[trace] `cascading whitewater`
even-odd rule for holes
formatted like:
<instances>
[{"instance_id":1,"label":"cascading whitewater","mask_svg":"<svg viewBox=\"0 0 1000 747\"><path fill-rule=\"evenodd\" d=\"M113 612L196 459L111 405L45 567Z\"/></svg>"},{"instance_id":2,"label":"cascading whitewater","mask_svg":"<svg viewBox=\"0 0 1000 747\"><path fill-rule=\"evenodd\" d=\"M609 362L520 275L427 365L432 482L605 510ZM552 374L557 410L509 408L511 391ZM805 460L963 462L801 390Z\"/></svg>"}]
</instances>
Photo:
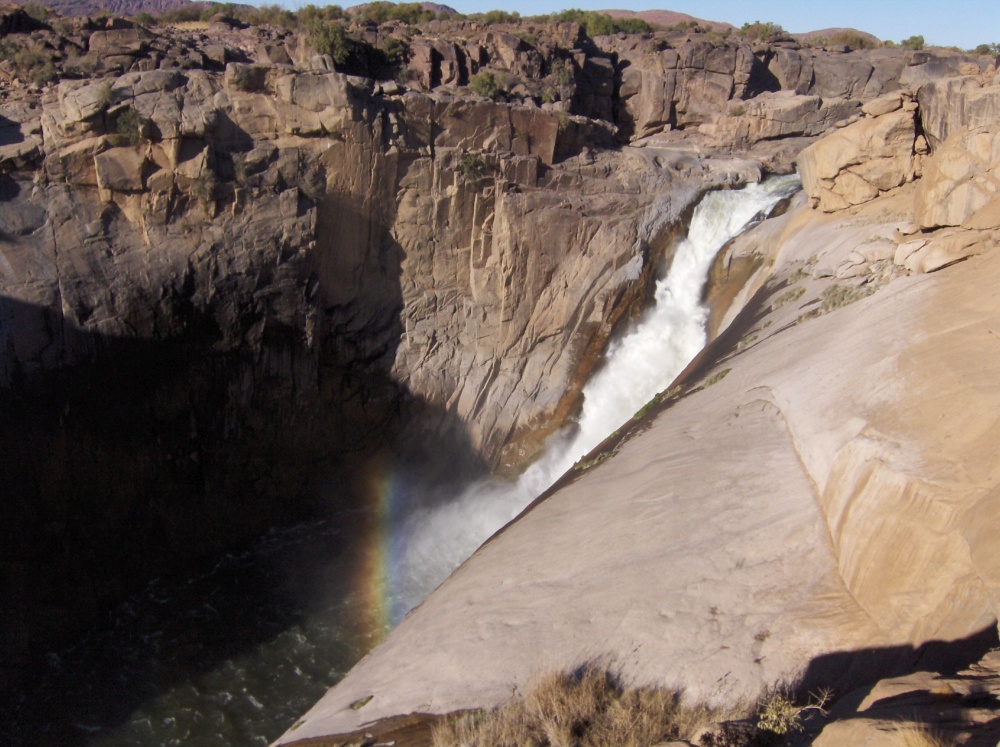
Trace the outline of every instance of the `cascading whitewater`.
<instances>
[{"instance_id":1,"label":"cascading whitewater","mask_svg":"<svg viewBox=\"0 0 1000 747\"><path fill-rule=\"evenodd\" d=\"M667 275L657 282L654 305L634 329L611 346L604 365L583 389L583 409L576 425L553 437L543 456L514 483L488 479L470 486L460 496L427 509L419 509L389 527L388 552L392 559L382 570L381 588L387 595L388 618L394 625L479 546L564 473L659 392L665 389L706 343L707 309L700 302L710 265L721 247L780 201L800 188L798 176L785 176L732 191L710 191L696 207L686 239L678 247Z\"/></svg>"}]
</instances>

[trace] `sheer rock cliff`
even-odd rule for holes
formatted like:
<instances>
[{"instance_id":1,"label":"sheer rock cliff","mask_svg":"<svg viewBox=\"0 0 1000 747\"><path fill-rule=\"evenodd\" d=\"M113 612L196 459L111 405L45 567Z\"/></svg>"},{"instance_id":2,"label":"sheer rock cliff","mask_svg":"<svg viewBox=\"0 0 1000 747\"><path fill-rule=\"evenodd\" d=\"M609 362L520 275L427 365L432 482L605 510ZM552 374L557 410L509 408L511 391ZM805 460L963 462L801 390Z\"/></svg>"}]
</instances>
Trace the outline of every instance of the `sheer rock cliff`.
<instances>
[{"instance_id":1,"label":"sheer rock cliff","mask_svg":"<svg viewBox=\"0 0 1000 747\"><path fill-rule=\"evenodd\" d=\"M587 38L578 24L507 28L464 22L358 27L347 64L314 52L302 34L215 19L204 30L150 29L117 18L46 23L5 7L0 25L24 50L52 57L55 73L0 61L0 477L5 487L0 548L2 663L11 668L73 635L139 583L224 550L282 521L356 505L367 462L384 458L439 482L486 470L514 472L533 458L545 436L576 412L584 379L597 366L612 334L637 313L699 194L789 170L802 149L826 132L799 160L809 195L828 216L803 205L753 234L774 242L733 246L726 266L751 268L731 294L730 329L684 380L690 390L604 464L554 494L477 554L284 740L326 736L387 716L493 704L538 669L611 654L636 678L669 679L707 696L739 694L800 671L809 658L844 648L961 636L992 621L991 556L977 540L965 484L938 503L943 475L917 469L920 438L896 427L911 403L884 381L931 331L920 326L932 291L972 270L950 264L980 254L985 283L996 221L992 80L985 61L949 64L899 50L839 51L718 40L694 31ZM949 523L933 530L905 574L880 573L898 547L864 530L881 519L900 537L919 531L902 519L914 506ZM732 337L772 295L771 325L740 345ZM471 78L489 70L504 84L494 100L469 91ZM859 303L816 320L829 288ZM388 69L388 39L406 43L406 68ZM710 367L732 354L732 374L709 389ZM734 455L718 475L690 465L717 464L719 452ZM941 571L932 594L917 583L931 568ZM948 77L961 64L978 66L974 76ZM796 281L806 293L779 303ZM947 114L958 97L966 120ZM345 706L374 693L363 711ZM833 373L850 358L852 377Z\"/></svg>"},{"instance_id":2,"label":"sheer rock cliff","mask_svg":"<svg viewBox=\"0 0 1000 747\"><path fill-rule=\"evenodd\" d=\"M805 191L783 216L769 220L734 241L718 258L717 282L724 283L728 269L742 264L740 290L716 308L718 336L656 405L612 436L588 459L482 547L277 743L340 744L370 732L392 740L391 717L431 718L437 714L494 706L525 690L542 673L599 661L632 683L675 686L690 699L732 704L782 682L829 687L844 698L817 744L894 744L889 704L906 693L916 712L903 720L938 725L960 739L989 739L996 710L986 689L979 701L939 673L971 668L953 681L976 677L992 688L989 659L972 666L997 640L996 483L997 406L996 285L1000 275L997 125L980 123L969 111L988 110L1000 84L991 70L873 100L860 117L815 142L799 156ZM933 714L936 686L969 718L961 724ZM936 98L959 91L976 103L940 120L944 110ZM875 679L921 670L926 673L875 685ZM803 744L816 737L826 721L820 720Z\"/></svg>"}]
</instances>

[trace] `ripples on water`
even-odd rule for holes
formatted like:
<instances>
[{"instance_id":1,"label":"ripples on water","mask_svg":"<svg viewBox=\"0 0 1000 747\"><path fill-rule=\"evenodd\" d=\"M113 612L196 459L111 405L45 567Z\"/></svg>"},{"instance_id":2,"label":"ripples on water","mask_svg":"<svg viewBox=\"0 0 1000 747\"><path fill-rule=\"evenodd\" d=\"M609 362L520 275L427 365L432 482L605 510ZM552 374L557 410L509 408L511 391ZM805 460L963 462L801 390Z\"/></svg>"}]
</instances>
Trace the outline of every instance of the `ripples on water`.
<instances>
[{"instance_id":1,"label":"ripples on water","mask_svg":"<svg viewBox=\"0 0 1000 747\"><path fill-rule=\"evenodd\" d=\"M200 574L155 582L120 606L76 646L48 656L42 671L11 703L0 704L0 743L14 747L85 747L244 746L268 744L288 727L384 635L344 580L351 578L352 548L343 538L358 521L349 515L338 522L311 522L268 534L245 552L228 555Z\"/></svg>"}]
</instances>

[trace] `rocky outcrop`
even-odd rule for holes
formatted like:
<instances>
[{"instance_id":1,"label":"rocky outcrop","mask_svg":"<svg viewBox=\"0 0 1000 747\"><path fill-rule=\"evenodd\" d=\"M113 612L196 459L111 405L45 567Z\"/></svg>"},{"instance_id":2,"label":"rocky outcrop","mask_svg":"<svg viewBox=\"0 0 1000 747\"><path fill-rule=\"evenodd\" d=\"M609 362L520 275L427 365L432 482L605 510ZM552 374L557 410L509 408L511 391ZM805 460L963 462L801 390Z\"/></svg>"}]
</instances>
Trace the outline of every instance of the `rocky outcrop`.
<instances>
[{"instance_id":1,"label":"rocky outcrop","mask_svg":"<svg viewBox=\"0 0 1000 747\"><path fill-rule=\"evenodd\" d=\"M0 333L5 501L3 523L12 530L0 558L12 592L3 596L8 662L66 636L137 584L328 504L350 506L365 456L387 452L413 473L430 472L432 481L492 467L516 470L578 405L580 387L616 326L643 299L684 212L701 189L760 177L756 161L708 160L682 173L655 152L596 153L615 138L608 124L561 112L479 98L387 90L367 78L232 61L224 71L166 68L16 91L0 105L0 193L2 277ZM442 453L449 462L435 474Z\"/></svg>"},{"instance_id":2,"label":"rocky outcrop","mask_svg":"<svg viewBox=\"0 0 1000 747\"><path fill-rule=\"evenodd\" d=\"M1000 658L995 650L972 665L953 673L923 671L880 681L873 686L850 694L814 727L822 730L808 742L818 747L837 747L848 744L870 747L888 747L917 742L921 736L955 744L990 744L1000 739L1000 731L997 727L997 700L1000 695Z\"/></svg>"},{"instance_id":3,"label":"rocky outcrop","mask_svg":"<svg viewBox=\"0 0 1000 747\"><path fill-rule=\"evenodd\" d=\"M991 442L989 414L995 387L968 386L992 369L979 342L993 318L987 291L1000 271L995 254L988 252L934 275L909 276L878 246L911 229L914 184L855 209L849 221L799 205L743 240L771 266L727 331L676 383L681 387L656 410L603 445L612 458L588 461L463 565L282 739L283 744L346 732L390 715L443 712L500 703L540 672L596 659L608 661L629 680L683 688L690 698L725 702L798 677L845 692L869 677L915 665L923 642L963 640L995 625L990 542L968 528L988 520L993 460L980 458ZM854 276L838 279L831 270L851 261Z\"/></svg>"},{"instance_id":4,"label":"rocky outcrop","mask_svg":"<svg viewBox=\"0 0 1000 747\"><path fill-rule=\"evenodd\" d=\"M993 228L1000 225L1000 129L995 125L955 131L925 162L915 199L916 220L921 227L927 229L943 226L962 226L968 228Z\"/></svg>"},{"instance_id":5,"label":"rocky outcrop","mask_svg":"<svg viewBox=\"0 0 1000 747\"><path fill-rule=\"evenodd\" d=\"M774 140L791 137L813 137L825 132L837 123L844 123L860 111L859 101L806 95L797 95L790 91L773 93L765 93L747 101L733 101L728 104L723 115L719 117L715 123L702 126L701 131L718 143L750 144L765 140Z\"/></svg>"},{"instance_id":6,"label":"rocky outcrop","mask_svg":"<svg viewBox=\"0 0 1000 747\"><path fill-rule=\"evenodd\" d=\"M681 376L660 403L647 408L468 560L282 739L280 745L328 738L403 714L432 714L497 705L543 671L605 660L628 681L681 687L689 698L731 703L782 681L831 686L839 693L933 659L936 665L967 665L996 640L995 480L996 349L986 345L995 314L991 291L1000 277L995 181L997 127L956 126L942 143L921 143L924 112L911 95L901 91L865 103L862 118L837 129L802 152L798 161L808 197L727 247L721 265L750 267L714 342ZM867 698L848 696L840 708L859 712L826 728L820 743L875 742L888 721L876 701L937 686L930 676L910 675L910 680L878 686ZM995 709L977 710L976 694L957 683L947 691L969 719L963 733L988 737ZM968 676L990 678L983 664Z\"/></svg>"},{"instance_id":7,"label":"rocky outcrop","mask_svg":"<svg viewBox=\"0 0 1000 747\"><path fill-rule=\"evenodd\" d=\"M879 195L913 179L915 170L915 150L919 149L913 105L877 116L868 117L841 129L803 150L797 160L805 191L822 211L829 212L870 201ZM899 99L898 95L871 105L870 111L876 112L894 108Z\"/></svg>"},{"instance_id":8,"label":"rocky outcrop","mask_svg":"<svg viewBox=\"0 0 1000 747\"><path fill-rule=\"evenodd\" d=\"M638 308L690 205L703 190L761 178L763 158L775 171L791 168L784 150L731 151L808 137L843 124L844 142L816 161L814 182L849 206L857 195L890 191L917 174L918 135L907 96L873 97L894 89L895 56L855 57L841 70L826 53L712 40L700 33L587 39L575 23L538 31L434 21L419 34L396 27L350 27L353 54L345 64L314 52L300 33L217 22L205 33L83 18L66 26L35 27L18 42L55 60L56 70L0 66L4 94L0 109L0 424L5 541L0 546L5 661L17 661L79 628L132 586L305 513L349 506L362 491L369 460L390 458L402 471L441 481L488 469L514 471L532 459L545 435L576 412L583 380L597 364L612 332ZM635 479L593 483L598 471L537 508L545 533L522 521L479 555L391 639L412 650L441 632L435 620L455 620L453 673L511 643L495 629L471 634L468 602L492 553L516 553L525 579L494 601L531 602L553 573L595 580L584 589L547 596L547 620L566 610L623 651L637 642L679 663L678 677L708 688L691 652L704 641L664 642L656 624L686 605L665 586L654 595L677 605L629 606L638 595L599 570L615 558L587 551L582 539L642 553L636 569L678 565L682 582L698 583L703 567L686 559L720 546L728 523L744 525L723 491L682 467L737 451L748 434L758 450L733 459L730 477L759 523L709 568L721 591L684 619L683 633L717 626L736 642L719 660L733 667L732 695L795 671L803 656L842 643L895 641L903 599L918 593L913 575L892 595L849 558L877 556L843 502L866 514L872 495L853 503L832 483L827 504L801 502L841 455L839 437L802 438L782 392L815 429L831 396L822 380L802 395L812 358L774 375L774 397L717 381L723 397L704 414L697 391L676 406L685 418L655 428L630 457ZM863 252L827 252L822 282L888 280L907 269L938 269L987 245L965 232L917 237L907 221L893 221L905 242L883 236ZM541 643L530 617L513 619L518 652L473 689L455 679L432 691L434 709L494 700L529 673ZM900 627L902 637L961 633L984 620L982 574L959 563L940 577L964 589L958 620L935 597L924 604L925 626ZM836 616L824 599L848 605L847 622L797 632L785 618L805 607ZM356 718L423 706L407 683ZM551 641L555 666L595 652L586 635ZM338 690L337 699L395 667L382 653ZM679 474L669 510L639 463ZM745 577L741 557L769 601L738 600L718 619ZM776 529L805 539L791 553L762 551ZM754 470L775 463L789 489L783 503L768 503L774 477ZM837 551L813 560L835 514ZM866 472L852 450L840 467L860 485ZM792 656L763 648L772 633L790 636ZM846 409L835 420L845 435L868 414ZM473 74L490 71L498 89L469 92ZM916 567L924 573L943 549L931 538ZM407 46L401 70L388 60L389 38ZM856 343L889 356L859 322ZM715 436L736 419L747 423L720 444ZM621 145L671 130L677 139ZM788 597L795 584L831 594ZM808 234L788 255L804 263ZM774 332L799 321L788 306ZM984 169L959 177L981 189ZM310 719L300 736L333 726ZM714 505L715 523L697 512ZM643 521L616 523L622 511Z\"/></svg>"},{"instance_id":9,"label":"rocky outcrop","mask_svg":"<svg viewBox=\"0 0 1000 747\"><path fill-rule=\"evenodd\" d=\"M983 76L970 76L947 78L928 83L918 88L917 97L920 104L924 132L931 146L935 148L946 140L951 133L962 128L974 128L993 125L1000 116L1000 84L993 79L995 75L994 71ZM984 76L989 84L984 85Z\"/></svg>"}]
</instances>

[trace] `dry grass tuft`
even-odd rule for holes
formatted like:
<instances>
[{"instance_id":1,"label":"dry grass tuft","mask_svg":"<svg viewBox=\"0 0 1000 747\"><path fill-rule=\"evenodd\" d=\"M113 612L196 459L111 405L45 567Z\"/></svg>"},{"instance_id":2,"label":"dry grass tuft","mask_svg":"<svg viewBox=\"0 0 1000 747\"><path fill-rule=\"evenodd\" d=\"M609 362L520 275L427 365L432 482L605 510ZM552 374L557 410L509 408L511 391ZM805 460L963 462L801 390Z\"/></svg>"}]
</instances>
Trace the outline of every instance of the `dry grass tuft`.
<instances>
[{"instance_id":1,"label":"dry grass tuft","mask_svg":"<svg viewBox=\"0 0 1000 747\"><path fill-rule=\"evenodd\" d=\"M899 747L952 747L952 742L922 726L916 725L902 727L895 731L896 743Z\"/></svg>"},{"instance_id":2,"label":"dry grass tuft","mask_svg":"<svg viewBox=\"0 0 1000 747\"><path fill-rule=\"evenodd\" d=\"M598 747L646 747L660 742L689 737L701 728L717 720L720 716L707 707L684 705L677 691L651 687L625 688L614 675L591 664L570 673L552 673L538 680L527 694L493 710L467 713L441 723L433 731L434 747Z\"/></svg>"}]
</instances>

